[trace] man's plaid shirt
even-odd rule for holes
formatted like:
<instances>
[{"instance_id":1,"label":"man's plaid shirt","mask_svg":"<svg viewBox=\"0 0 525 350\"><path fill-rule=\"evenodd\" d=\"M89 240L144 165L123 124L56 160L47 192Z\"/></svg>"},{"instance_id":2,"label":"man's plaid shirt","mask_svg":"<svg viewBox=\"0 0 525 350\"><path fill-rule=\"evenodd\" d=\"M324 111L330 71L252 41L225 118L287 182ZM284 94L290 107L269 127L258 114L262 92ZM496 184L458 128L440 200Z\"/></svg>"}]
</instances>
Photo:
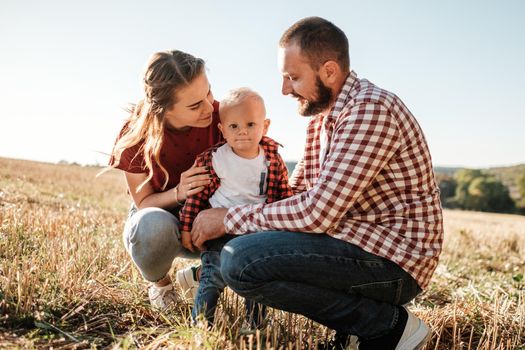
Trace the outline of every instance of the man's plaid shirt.
<instances>
[{"instance_id":1,"label":"man's plaid shirt","mask_svg":"<svg viewBox=\"0 0 525 350\"><path fill-rule=\"evenodd\" d=\"M211 197L220 186L220 179L213 168L212 163L213 153L227 141L222 141L196 157L196 162L197 166L206 166L210 169L211 179L210 185L200 192L188 198L180 212L181 231L191 231L193 221L200 211L210 207L209 200ZM266 203L272 203L279 200L290 197L293 193L288 181L288 174L286 165L278 152L279 143L270 138L265 136L261 139L260 143L265 153L266 163L268 167L267 186L267 198Z\"/></svg>"},{"instance_id":2,"label":"man's plaid shirt","mask_svg":"<svg viewBox=\"0 0 525 350\"><path fill-rule=\"evenodd\" d=\"M276 203L247 205L230 208L224 220L227 233L240 235L249 232L277 230L323 233L352 243L371 253L388 259L396 263L415 278L421 288L426 288L437 265L443 238L442 210L428 147L421 128L409 110L397 96L376 86L367 80L360 79L352 70L337 98L335 105L326 118L321 115L312 117L308 126L304 155L291 176L290 183L296 195ZM323 164L319 164L321 127L324 122L328 145Z\"/></svg>"}]
</instances>

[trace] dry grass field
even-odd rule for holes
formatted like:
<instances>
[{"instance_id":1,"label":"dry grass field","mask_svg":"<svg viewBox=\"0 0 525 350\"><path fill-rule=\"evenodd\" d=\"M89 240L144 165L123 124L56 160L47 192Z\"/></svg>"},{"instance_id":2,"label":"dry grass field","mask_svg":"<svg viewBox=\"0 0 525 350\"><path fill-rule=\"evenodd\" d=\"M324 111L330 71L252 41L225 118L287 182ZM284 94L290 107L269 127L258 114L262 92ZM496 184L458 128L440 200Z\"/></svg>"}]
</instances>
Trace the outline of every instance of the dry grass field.
<instances>
[{"instance_id":1,"label":"dry grass field","mask_svg":"<svg viewBox=\"0 0 525 350\"><path fill-rule=\"evenodd\" d=\"M231 293L227 293L218 312L218 325L211 331L191 326L189 320L190 306L182 304L166 313L153 312L148 306L146 291L147 287L128 257L121 242L121 232L129 203L121 174L113 170L95 179L99 168L49 164L0 158L0 348L143 348L278 349L300 349L313 348L331 335L330 331L301 317L273 310L269 314L269 326L258 335L240 334L240 301ZM431 286L409 307L431 326L432 339L425 349L525 349L525 217L469 212L445 211L446 236L443 254ZM193 262L176 260L175 269Z\"/></svg>"}]
</instances>

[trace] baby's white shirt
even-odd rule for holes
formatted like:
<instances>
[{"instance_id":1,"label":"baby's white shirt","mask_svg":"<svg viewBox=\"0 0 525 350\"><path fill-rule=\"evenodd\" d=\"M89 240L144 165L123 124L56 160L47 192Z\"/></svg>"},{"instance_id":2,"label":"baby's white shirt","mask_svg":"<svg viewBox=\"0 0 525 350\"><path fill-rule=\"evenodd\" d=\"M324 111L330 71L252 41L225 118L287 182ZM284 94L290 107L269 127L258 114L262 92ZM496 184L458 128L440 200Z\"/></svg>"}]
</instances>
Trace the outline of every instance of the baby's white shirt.
<instances>
[{"instance_id":1,"label":"baby's white shirt","mask_svg":"<svg viewBox=\"0 0 525 350\"><path fill-rule=\"evenodd\" d=\"M234 153L230 146L226 143L217 149L212 156L212 164L213 168L220 180L220 185L209 200L211 207L216 208L228 208L239 205L264 203L267 199L267 186L268 166L263 148L260 145L259 154L256 158L250 159L246 159L239 156Z\"/></svg>"}]
</instances>

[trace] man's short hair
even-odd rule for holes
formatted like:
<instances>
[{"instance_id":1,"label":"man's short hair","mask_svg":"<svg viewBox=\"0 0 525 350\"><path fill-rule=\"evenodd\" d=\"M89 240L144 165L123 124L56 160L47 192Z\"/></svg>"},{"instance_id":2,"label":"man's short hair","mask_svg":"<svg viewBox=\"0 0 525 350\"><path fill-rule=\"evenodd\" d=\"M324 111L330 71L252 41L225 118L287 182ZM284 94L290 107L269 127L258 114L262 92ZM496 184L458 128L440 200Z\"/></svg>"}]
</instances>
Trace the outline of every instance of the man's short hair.
<instances>
[{"instance_id":1,"label":"man's short hair","mask_svg":"<svg viewBox=\"0 0 525 350\"><path fill-rule=\"evenodd\" d=\"M297 44L304 55L308 58L313 69L318 69L321 65L330 60L337 62L340 67L344 72L348 72L350 68L349 49L348 39L342 30L329 21L319 17L308 17L298 21L285 31L279 42L280 47L284 47L291 44Z\"/></svg>"}]
</instances>

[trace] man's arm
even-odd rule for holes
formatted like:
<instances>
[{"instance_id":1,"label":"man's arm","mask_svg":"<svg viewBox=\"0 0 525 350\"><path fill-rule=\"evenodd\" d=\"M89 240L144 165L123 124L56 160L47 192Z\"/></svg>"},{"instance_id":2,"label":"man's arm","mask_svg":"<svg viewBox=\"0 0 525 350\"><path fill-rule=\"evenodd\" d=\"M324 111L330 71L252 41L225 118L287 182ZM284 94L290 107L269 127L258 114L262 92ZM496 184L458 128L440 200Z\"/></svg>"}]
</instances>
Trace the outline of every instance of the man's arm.
<instances>
[{"instance_id":1,"label":"man's arm","mask_svg":"<svg viewBox=\"0 0 525 350\"><path fill-rule=\"evenodd\" d=\"M225 235L226 231L224 224L224 218L228 210L227 208L213 208L204 210L199 213L194 221L191 234L192 242L199 250L203 250L205 242Z\"/></svg>"},{"instance_id":2,"label":"man's arm","mask_svg":"<svg viewBox=\"0 0 525 350\"><path fill-rule=\"evenodd\" d=\"M321 233L328 232L336 226L349 209L361 195L363 191L375 178L399 148L399 133L397 123L384 106L376 103L362 103L353 107L337 120L335 125L329 152L316 184L311 189L284 200L269 204L248 205L230 208L224 220L225 228L229 233L236 234L269 230L282 230Z\"/></svg>"}]
</instances>

